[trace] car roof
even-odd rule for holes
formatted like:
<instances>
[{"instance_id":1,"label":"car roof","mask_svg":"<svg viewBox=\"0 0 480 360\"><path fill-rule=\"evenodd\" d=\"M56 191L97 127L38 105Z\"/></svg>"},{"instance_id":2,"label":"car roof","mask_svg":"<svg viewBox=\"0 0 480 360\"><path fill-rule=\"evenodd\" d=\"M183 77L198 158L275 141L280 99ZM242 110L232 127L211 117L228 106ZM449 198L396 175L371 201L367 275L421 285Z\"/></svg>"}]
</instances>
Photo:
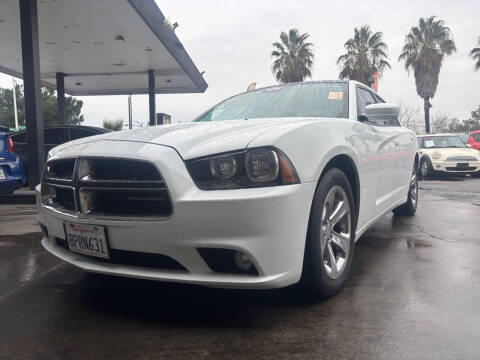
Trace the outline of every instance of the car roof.
<instances>
[{"instance_id":1,"label":"car roof","mask_svg":"<svg viewBox=\"0 0 480 360\"><path fill-rule=\"evenodd\" d=\"M100 133L106 133L111 132L111 130L99 127L84 125L57 125L53 126L48 126L44 127L44 131L46 129L50 129L71 128L80 129L91 130L96 131ZM24 132L26 132L26 128L25 130L23 130L12 133L12 135L17 134Z\"/></svg>"}]
</instances>

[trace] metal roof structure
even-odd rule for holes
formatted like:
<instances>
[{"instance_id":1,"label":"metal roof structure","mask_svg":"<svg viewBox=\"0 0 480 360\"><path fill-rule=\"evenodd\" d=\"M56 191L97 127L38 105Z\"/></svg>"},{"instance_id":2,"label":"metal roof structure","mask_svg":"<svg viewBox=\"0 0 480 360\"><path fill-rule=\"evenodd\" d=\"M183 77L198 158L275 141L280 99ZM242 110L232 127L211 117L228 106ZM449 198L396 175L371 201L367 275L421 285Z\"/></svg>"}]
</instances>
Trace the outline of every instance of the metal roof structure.
<instances>
[{"instance_id":1,"label":"metal roof structure","mask_svg":"<svg viewBox=\"0 0 480 360\"><path fill-rule=\"evenodd\" d=\"M156 109L155 94L204 92L208 85L175 34L175 27L168 24L154 0L0 0L0 72L24 79L25 110L28 156L28 179L31 190L40 182L42 165L45 160L41 92L41 85L57 89L58 99L58 124L65 124L64 100L66 93L73 95L100 95L149 94L149 123L154 126Z\"/></svg>"},{"instance_id":2,"label":"metal roof structure","mask_svg":"<svg viewBox=\"0 0 480 360\"><path fill-rule=\"evenodd\" d=\"M166 22L164 16L153 0L38 0L38 18L40 61L40 74L43 84L55 88L57 72L65 75L65 93L72 95L148 94L147 70L153 70L155 77L155 93L188 93L205 92L207 84L172 29ZM1 0L0 5L0 72L22 78L22 51L21 42L19 0Z\"/></svg>"}]
</instances>

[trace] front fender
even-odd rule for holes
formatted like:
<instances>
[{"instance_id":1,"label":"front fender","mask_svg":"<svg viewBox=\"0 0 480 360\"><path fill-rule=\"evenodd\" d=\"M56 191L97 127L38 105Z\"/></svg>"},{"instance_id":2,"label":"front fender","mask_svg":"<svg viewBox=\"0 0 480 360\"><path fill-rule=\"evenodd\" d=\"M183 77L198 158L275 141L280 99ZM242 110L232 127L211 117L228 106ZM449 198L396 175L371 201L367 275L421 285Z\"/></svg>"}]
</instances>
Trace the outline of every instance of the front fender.
<instances>
[{"instance_id":1,"label":"front fender","mask_svg":"<svg viewBox=\"0 0 480 360\"><path fill-rule=\"evenodd\" d=\"M295 168L300 178L300 182L309 182L318 180L326 164L334 157L341 154L349 156L353 161L358 170L359 164L359 157L353 141L352 140L355 136L355 122L347 119L319 119L317 120L305 121L300 124L285 124L285 126L279 126L259 136L249 143L248 147L274 146L280 149L288 156Z\"/></svg>"}]
</instances>

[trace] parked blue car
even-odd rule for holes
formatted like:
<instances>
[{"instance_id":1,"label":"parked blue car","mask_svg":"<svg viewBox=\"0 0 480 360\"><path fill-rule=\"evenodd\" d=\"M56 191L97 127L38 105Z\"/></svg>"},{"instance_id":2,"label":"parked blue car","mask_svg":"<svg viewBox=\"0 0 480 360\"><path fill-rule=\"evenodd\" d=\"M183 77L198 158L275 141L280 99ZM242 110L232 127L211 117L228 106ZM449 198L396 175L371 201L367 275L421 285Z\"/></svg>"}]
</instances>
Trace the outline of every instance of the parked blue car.
<instances>
[{"instance_id":1,"label":"parked blue car","mask_svg":"<svg viewBox=\"0 0 480 360\"><path fill-rule=\"evenodd\" d=\"M9 194L13 192L24 185L26 178L22 160L13 152L13 143L8 134L0 132L0 194Z\"/></svg>"}]
</instances>

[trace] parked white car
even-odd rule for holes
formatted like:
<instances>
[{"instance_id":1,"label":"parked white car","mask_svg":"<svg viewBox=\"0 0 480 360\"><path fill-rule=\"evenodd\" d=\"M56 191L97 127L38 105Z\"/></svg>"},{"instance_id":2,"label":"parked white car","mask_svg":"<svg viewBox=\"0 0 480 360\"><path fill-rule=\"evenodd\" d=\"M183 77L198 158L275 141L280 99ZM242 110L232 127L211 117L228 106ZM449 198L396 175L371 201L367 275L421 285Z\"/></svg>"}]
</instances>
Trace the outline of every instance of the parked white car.
<instances>
[{"instance_id":1,"label":"parked white car","mask_svg":"<svg viewBox=\"0 0 480 360\"><path fill-rule=\"evenodd\" d=\"M385 102L368 87L353 81L324 81L273 86L233 96L210 109L193 122L106 134L61 145L50 152L41 183L37 188L39 220L45 235L41 243L52 254L87 271L147 279L190 283L229 288L279 288L301 281L318 295L331 296L341 289L350 271L355 242L376 221L392 210L399 214L414 215L417 206L418 186L417 178L418 150L415 135L398 124L398 107Z\"/></svg>"},{"instance_id":2,"label":"parked white car","mask_svg":"<svg viewBox=\"0 0 480 360\"><path fill-rule=\"evenodd\" d=\"M441 173L464 174L473 173L480 173L480 152L469 147L456 134L430 134L418 136L418 141L420 160L420 173L423 178L428 178Z\"/></svg>"}]
</instances>

